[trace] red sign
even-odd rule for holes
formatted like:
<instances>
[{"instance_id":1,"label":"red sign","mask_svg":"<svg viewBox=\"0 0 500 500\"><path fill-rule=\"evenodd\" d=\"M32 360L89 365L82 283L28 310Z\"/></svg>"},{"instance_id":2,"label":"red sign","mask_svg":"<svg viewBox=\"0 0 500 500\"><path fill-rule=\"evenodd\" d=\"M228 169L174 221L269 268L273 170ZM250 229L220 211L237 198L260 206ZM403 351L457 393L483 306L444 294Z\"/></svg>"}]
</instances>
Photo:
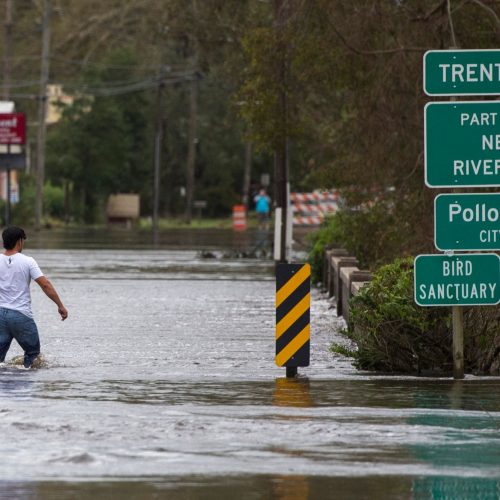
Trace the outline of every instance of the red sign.
<instances>
[{"instance_id":1,"label":"red sign","mask_svg":"<svg viewBox=\"0 0 500 500\"><path fill-rule=\"evenodd\" d=\"M0 113L0 144L7 145L21 145L25 144L26 134L26 118L24 113Z\"/></svg>"}]
</instances>

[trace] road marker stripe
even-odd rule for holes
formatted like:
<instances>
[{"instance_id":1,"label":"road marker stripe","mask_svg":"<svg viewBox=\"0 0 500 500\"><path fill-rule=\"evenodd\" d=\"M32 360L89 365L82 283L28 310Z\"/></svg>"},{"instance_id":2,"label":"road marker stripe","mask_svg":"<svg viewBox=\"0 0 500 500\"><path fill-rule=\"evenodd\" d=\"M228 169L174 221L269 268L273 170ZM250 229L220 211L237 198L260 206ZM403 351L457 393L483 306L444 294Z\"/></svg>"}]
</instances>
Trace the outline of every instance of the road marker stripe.
<instances>
[{"instance_id":1,"label":"road marker stripe","mask_svg":"<svg viewBox=\"0 0 500 500\"><path fill-rule=\"evenodd\" d=\"M310 349L310 304L311 300L310 287L310 264L277 264L276 271L276 329L275 333L276 343L276 362L277 366L296 367L309 365Z\"/></svg>"},{"instance_id":2,"label":"road marker stripe","mask_svg":"<svg viewBox=\"0 0 500 500\"><path fill-rule=\"evenodd\" d=\"M276 364L279 366L283 366L304 344L310 340L310 326L309 323L279 354L276 355Z\"/></svg>"},{"instance_id":3,"label":"road marker stripe","mask_svg":"<svg viewBox=\"0 0 500 500\"><path fill-rule=\"evenodd\" d=\"M301 301L294 306L291 310L276 326L276 340L291 327L300 317L305 312L310 308L310 293L308 293Z\"/></svg>"},{"instance_id":4,"label":"road marker stripe","mask_svg":"<svg viewBox=\"0 0 500 500\"><path fill-rule=\"evenodd\" d=\"M297 288L302 284L304 280L310 278L310 265L304 265L301 269L290 278L285 285L281 287L279 291L276 294L276 307L279 307L284 300Z\"/></svg>"}]
</instances>

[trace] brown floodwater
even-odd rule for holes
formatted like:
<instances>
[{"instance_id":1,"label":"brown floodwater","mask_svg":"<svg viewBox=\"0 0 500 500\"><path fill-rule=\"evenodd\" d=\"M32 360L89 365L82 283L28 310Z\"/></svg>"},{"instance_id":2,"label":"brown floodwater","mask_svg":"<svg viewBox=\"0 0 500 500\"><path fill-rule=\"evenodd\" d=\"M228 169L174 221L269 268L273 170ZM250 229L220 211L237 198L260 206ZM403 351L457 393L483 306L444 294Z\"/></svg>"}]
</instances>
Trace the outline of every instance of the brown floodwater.
<instances>
[{"instance_id":1,"label":"brown floodwater","mask_svg":"<svg viewBox=\"0 0 500 500\"><path fill-rule=\"evenodd\" d=\"M246 248L254 243L252 235L240 236L236 246L232 231L164 234L158 246L149 245L139 233L127 233L121 244L118 234L82 232L30 235L25 253L34 256L47 276L53 281L69 309L70 319L60 323L54 306L33 286L33 306L41 334L45 363L39 370L22 370L14 361L22 352L14 346L0 370L0 487L0 498L52 499L261 498L294 500L330 498L454 498L498 499L500 494L500 378L467 376L465 380L391 376L356 371L349 359L329 351L331 342L345 342L340 332L345 325L318 290L313 291L312 315L311 367L299 369L300 378L289 380L274 363L274 293L273 262L266 260L233 258L228 250ZM203 258L199 251L209 249L215 258Z\"/></svg>"}]
</instances>

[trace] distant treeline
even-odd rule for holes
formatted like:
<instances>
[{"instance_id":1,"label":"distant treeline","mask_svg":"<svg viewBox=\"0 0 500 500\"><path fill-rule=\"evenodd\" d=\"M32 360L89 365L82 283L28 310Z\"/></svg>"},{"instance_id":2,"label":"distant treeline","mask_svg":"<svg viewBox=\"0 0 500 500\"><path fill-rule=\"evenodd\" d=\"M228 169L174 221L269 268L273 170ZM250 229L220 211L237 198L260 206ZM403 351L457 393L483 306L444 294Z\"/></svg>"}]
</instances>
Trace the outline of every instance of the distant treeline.
<instances>
[{"instance_id":1,"label":"distant treeline","mask_svg":"<svg viewBox=\"0 0 500 500\"><path fill-rule=\"evenodd\" d=\"M246 143L252 142L251 185L256 189L264 172L274 176L273 151L287 139L292 190L340 187L354 216L351 237L357 256L364 245L372 251L374 243L384 249L370 260L383 261L402 254L432 249L432 200L436 193L424 187L423 164L423 108L428 99L422 90L422 56L426 50L451 48L496 48L500 40L500 6L497 1L429 0L360 0L352 3L341 0L166 0L52 1L50 82L62 84L64 92L77 98L63 110L63 119L48 128L46 173L52 187L66 193L61 210L76 220L98 221L109 193L136 192L141 194L143 215L152 212L154 142L160 81L164 83L160 213L165 216L185 213L185 199L181 189L188 184L189 126L193 95L192 78L196 78L196 126L193 200L207 200L207 215L223 215L243 196ZM15 1L10 92L19 110L28 112L30 124L36 120L37 83L40 73L40 25L42 2ZM35 127L29 128L32 142L36 137Z\"/></svg>"}]
</instances>

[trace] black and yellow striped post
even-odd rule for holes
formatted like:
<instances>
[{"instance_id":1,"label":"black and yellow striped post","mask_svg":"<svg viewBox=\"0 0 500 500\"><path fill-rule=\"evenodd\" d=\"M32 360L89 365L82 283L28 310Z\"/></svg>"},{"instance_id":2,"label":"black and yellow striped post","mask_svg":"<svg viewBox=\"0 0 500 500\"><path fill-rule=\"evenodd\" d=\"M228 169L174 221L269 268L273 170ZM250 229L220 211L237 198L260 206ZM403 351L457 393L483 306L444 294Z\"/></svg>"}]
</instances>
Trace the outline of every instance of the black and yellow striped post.
<instances>
[{"instance_id":1,"label":"black and yellow striped post","mask_svg":"<svg viewBox=\"0 0 500 500\"><path fill-rule=\"evenodd\" d=\"M310 354L310 278L311 272L309 264L294 264L278 263L276 269L276 364L287 369L287 377L295 376L297 372L297 367L309 366Z\"/></svg>"}]
</instances>

